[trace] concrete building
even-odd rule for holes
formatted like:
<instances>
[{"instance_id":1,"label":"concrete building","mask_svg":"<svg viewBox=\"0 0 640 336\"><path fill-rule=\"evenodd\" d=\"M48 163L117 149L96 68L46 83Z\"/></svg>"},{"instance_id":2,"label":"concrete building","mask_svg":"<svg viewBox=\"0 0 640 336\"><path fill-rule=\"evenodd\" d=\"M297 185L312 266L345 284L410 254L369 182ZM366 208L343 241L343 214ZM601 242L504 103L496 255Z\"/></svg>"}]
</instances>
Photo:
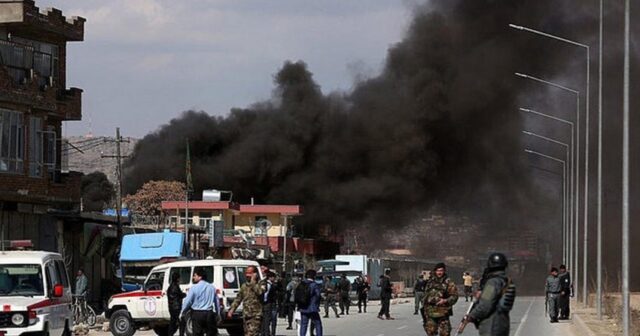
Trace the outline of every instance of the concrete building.
<instances>
[{"instance_id":1,"label":"concrete building","mask_svg":"<svg viewBox=\"0 0 640 336\"><path fill-rule=\"evenodd\" d=\"M31 239L36 249L62 252L64 225L64 220L56 217L55 213L77 211L80 201L80 172L61 173L61 147L62 121L81 120L81 102L82 90L77 88L67 88L66 68L67 42L83 41L85 19L79 17L67 18L57 9L40 10L32 0L0 0L0 240L21 239Z\"/></svg>"}]
</instances>

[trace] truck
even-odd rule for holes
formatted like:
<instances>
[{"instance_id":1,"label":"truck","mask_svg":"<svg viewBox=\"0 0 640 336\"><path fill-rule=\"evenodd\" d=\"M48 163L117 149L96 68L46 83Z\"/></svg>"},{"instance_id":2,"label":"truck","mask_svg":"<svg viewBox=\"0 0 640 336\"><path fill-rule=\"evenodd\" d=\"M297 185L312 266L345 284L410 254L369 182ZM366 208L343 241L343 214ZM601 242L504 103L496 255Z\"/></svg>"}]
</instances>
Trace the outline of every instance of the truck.
<instances>
[{"instance_id":1,"label":"truck","mask_svg":"<svg viewBox=\"0 0 640 336\"><path fill-rule=\"evenodd\" d=\"M186 258L186 245L183 233L165 230L160 232L133 234L125 235L122 240L119 263L120 263L120 270L121 286L124 293L141 289L147 276L152 268L161 264Z\"/></svg>"}]
</instances>

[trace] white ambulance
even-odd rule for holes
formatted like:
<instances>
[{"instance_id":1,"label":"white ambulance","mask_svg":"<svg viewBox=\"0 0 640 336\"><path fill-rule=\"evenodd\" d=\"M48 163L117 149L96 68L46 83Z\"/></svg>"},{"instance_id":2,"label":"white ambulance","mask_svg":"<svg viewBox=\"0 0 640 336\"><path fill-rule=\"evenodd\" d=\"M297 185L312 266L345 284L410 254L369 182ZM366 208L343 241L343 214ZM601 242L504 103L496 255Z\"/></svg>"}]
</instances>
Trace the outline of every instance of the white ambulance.
<instances>
[{"instance_id":1,"label":"white ambulance","mask_svg":"<svg viewBox=\"0 0 640 336\"><path fill-rule=\"evenodd\" d=\"M151 327L159 336L167 336L170 317L168 306L167 292L172 274L176 273L180 274L180 288L186 293L193 284L192 277L194 269L199 268L205 271L207 282L213 282L218 291L218 295L221 301L221 321L217 327L225 328L230 336L244 335L242 321L241 308L228 320L225 313L237 295L242 284L246 282L244 272L248 266L256 266L260 271L258 262L247 260L232 260L208 259L206 260L188 260L172 262L156 266L151 270L144 283L142 290L134 291L115 295L110 298L106 315L110 320L110 328L113 336L132 336L140 327ZM191 325L188 313L186 334L191 336Z\"/></svg>"},{"instance_id":2,"label":"white ambulance","mask_svg":"<svg viewBox=\"0 0 640 336\"><path fill-rule=\"evenodd\" d=\"M72 313L72 295L68 275L66 271L63 259L60 254L50 252L34 251L8 251L0 253L0 336L36 335L49 336L69 336L73 324Z\"/></svg>"}]
</instances>

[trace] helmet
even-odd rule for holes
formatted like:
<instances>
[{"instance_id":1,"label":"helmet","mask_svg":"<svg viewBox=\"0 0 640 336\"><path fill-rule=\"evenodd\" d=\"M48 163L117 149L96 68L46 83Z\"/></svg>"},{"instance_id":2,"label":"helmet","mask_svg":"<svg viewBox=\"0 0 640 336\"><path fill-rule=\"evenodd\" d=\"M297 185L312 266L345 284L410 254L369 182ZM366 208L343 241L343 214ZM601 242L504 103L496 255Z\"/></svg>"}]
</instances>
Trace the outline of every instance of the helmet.
<instances>
[{"instance_id":1,"label":"helmet","mask_svg":"<svg viewBox=\"0 0 640 336\"><path fill-rule=\"evenodd\" d=\"M492 269L504 269L508 266L508 262L507 258L504 254L497 252L493 252L489 257L487 263L487 268Z\"/></svg>"}]
</instances>

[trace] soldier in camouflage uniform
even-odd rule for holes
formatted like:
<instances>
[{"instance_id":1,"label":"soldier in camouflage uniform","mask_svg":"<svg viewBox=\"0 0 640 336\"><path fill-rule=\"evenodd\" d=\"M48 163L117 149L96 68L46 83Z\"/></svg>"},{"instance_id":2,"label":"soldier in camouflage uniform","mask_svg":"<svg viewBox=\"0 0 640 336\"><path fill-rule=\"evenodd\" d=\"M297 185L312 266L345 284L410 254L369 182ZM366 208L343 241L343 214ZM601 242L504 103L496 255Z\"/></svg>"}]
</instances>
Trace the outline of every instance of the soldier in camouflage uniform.
<instances>
[{"instance_id":1,"label":"soldier in camouflage uniform","mask_svg":"<svg viewBox=\"0 0 640 336\"><path fill-rule=\"evenodd\" d=\"M452 308L458 299L458 293L457 288L453 281L446 275L446 267L444 263L438 263L435 267L430 278L428 279L425 290L423 305L426 321L424 325L424 329L429 336L449 336L451 331L451 326L449 318L452 314Z\"/></svg>"},{"instance_id":2,"label":"soldier in camouflage uniform","mask_svg":"<svg viewBox=\"0 0 640 336\"><path fill-rule=\"evenodd\" d=\"M249 265L245 271L245 276L249 281L242 285L238 294L231 306L227 314L227 318L232 318L233 313L241 303L244 303L243 308L244 335L249 336L259 336L261 329L262 313L263 309L262 304L262 296L266 289L266 284L264 280L259 280L259 277L257 267Z\"/></svg>"}]
</instances>

